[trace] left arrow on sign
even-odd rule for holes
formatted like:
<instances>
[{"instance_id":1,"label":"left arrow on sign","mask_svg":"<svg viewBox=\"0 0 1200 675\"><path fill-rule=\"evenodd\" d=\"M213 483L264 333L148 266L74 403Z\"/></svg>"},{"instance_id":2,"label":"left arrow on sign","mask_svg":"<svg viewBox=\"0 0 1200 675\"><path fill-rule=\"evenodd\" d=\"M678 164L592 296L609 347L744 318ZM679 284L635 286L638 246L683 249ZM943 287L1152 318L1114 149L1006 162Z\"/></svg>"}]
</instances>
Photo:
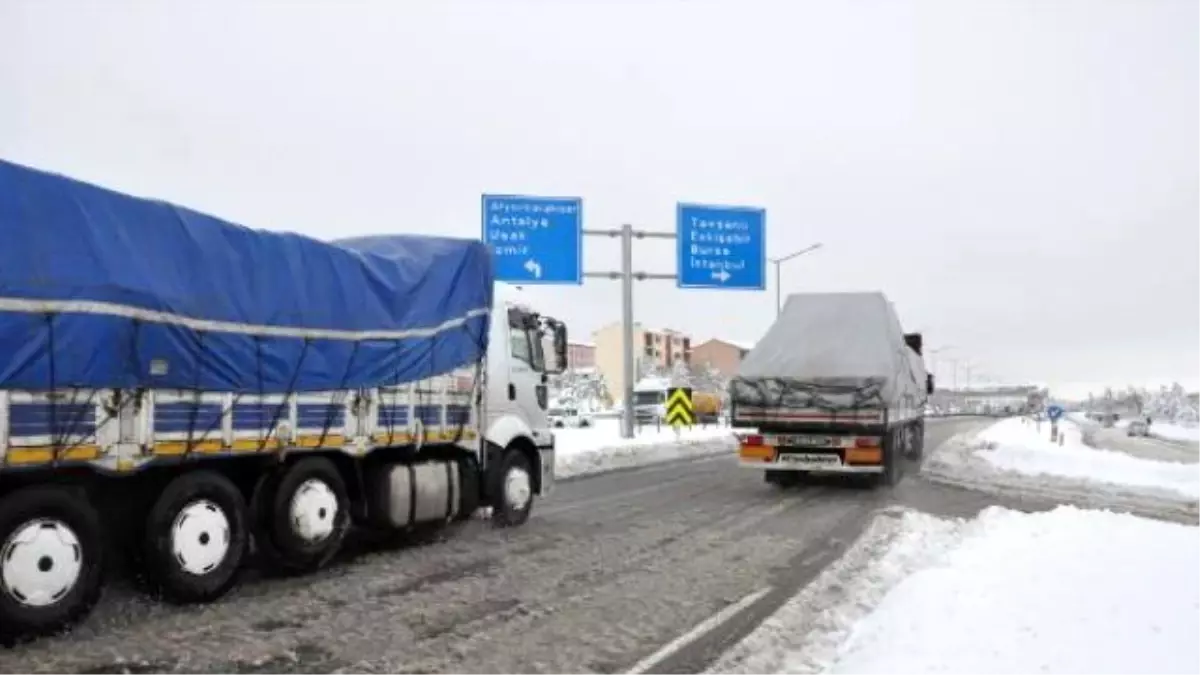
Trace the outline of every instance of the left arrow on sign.
<instances>
[{"instance_id":1,"label":"left arrow on sign","mask_svg":"<svg viewBox=\"0 0 1200 675\"><path fill-rule=\"evenodd\" d=\"M535 279L540 279L542 275L542 267L535 259L529 259L525 262L524 267L528 272L532 274Z\"/></svg>"}]
</instances>

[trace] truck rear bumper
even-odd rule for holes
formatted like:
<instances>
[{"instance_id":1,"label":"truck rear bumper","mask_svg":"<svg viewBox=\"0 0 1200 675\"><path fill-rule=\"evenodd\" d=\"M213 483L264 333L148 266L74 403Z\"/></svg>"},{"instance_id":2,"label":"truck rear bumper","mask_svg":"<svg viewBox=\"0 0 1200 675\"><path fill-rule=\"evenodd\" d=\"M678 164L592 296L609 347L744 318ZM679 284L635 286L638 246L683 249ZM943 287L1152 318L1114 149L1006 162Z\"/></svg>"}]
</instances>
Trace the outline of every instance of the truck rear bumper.
<instances>
[{"instance_id":1,"label":"truck rear bumper","mask_svg":"<svg viewBox=\"0 0 1200 675\"><path fill-rule=\"evenodd\" d=\"M782 462L771 462L751 461L739 460L739 467L758 470L785 471L800 471L814 473L847 474L879 474L884 472L884 467L880 465L860 465L830 464L809 465L800 463Z\"/></svg>"}]
</instances>

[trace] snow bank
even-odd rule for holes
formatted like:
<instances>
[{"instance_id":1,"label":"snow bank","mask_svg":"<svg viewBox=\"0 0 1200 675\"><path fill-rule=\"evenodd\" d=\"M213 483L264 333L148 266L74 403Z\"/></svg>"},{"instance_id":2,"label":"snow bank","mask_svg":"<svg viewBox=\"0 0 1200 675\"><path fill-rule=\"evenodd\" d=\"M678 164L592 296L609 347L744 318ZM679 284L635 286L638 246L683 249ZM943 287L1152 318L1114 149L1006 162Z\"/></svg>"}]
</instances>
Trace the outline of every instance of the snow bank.
<instances>
[{"instance_id":1,"label":"snow bank","mask_svg":"<svg viewBox=\"0 0 1200 675\"><path fill-rule=\"evenodd\" d=\"M1043 421L1040 429L1031 421L1014 419L1001 422L979 433L960 434L938 447L923 464L920 474L928 480L1011 496L1032 497L1084 506L1115 509L1194 524L1200 512L1200 469L1197 465L1139 459L1120 453L1083 446L1076 426L1070 423L1060 424L1067 441L1062 447L1048 442L1049 424Z\"/></svg>"},{"instance_id":2,"label":"snow bank","mask_svg":"<svg viewBox=\"0 0 1200 675\"><path fill-rule=\"evenodd\" d=\"M1150 433L1154 436L1169 440L1178 441L1184 441L1196 443L1200 441L1200 427L1188 426L1176 423L1166 423L1154 421L1150 427Z\"/></svg>"},{"instance_id":3,"label":"snow bank","mask_svg":"<svg viewBox=\"0 0 1200 675\"><path fill-rule=\"evenodd\" d=\"M1136 458L1124 453L1089 447L1083 444L1079 428L1072 424L1060 424L1060 430L1067 440L1061 445L1049 441L1049 423L1042 423L1040 433L1036 424L1023 419L1015 418L1002 421L981 432L978 438L989 446L976 453L997 469L1037 476L1057 476L1139 488L1159 488L1176 492L1184 498L1200 499L1200 472L1195 466Z\"/></svg>"},{"instance_id":4,"label":"snow bank","mask_svg":"<svg viewBox=\"0 0 1200 675\"><path fill-rule=\"evenodd\" d=\"M738 447L731 428L719 426L697 427L682 430L678 435L669 427L656 428L652 426L643 427L632 440L620 438L620 420L594 419L592 427L579 429L556 429L556 477L563 478L690 457L731 452Z\"/></svg>"},{"instance_id":5,"label":"snow bank","mask_svg":"<svg viewBox=\"0 0 1200 675\"><path fill-rule=\"evenodd\" d=\"M1200 631L1200 544L1196 528L1119 514L1062 506L1050 512L1029 515L992 506L970 521L941 519L913 512L879 517L848 553L717 663L710 672L864 673L1007 672L1090 673L1200 673L1196 636Z\"/></svg>"}]
</instances>

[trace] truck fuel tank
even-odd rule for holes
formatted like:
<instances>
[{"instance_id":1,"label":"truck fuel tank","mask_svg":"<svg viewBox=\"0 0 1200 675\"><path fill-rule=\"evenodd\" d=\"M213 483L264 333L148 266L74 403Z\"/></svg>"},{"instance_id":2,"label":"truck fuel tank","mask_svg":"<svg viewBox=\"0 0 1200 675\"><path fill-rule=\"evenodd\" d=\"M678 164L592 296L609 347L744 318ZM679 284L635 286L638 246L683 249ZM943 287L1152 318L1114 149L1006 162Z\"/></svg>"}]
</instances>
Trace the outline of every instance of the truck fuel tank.
<instances>
[{"instance_id":1,"label":"truck fuel tank","mask_svg":"<svg viewBox=\"0 0 1200 675\"><path fill-rule=\"evenodd\" d=\"M452 461L431 460L408 464L389 464L380 466L374 480L370 482L372 491L373 519L380 524L398 528L404 528L420 523L442 521L453 517L457 512L462 501L460 476L457 464Z\"/></svg>"}]
</instances>

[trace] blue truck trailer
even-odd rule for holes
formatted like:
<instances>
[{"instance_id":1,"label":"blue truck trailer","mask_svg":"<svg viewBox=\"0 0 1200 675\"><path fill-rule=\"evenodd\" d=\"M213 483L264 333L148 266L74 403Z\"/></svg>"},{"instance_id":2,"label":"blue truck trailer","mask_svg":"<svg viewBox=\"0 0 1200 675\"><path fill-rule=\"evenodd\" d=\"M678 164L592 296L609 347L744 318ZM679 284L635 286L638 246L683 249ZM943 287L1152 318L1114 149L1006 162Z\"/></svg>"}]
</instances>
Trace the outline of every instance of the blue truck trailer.
<instances>
[{"instance_id":1,"label":"blue truck trailer","mask_svg":"<svg viewBox=\"0 0 1200 675\"><path fill-rule=\"evenodd\" d=\"M101 595L106 557L113 543L128 550L155 593L173 602L211 602L231 588L251 551L266 565L294 572L312 571L330 562L352 525L392 531L449 523L490 505L497 526L520 525L528 518L534 498L553 485L554 441L547 418L546 374L565 368L566 330L562 323L532 310L494 280L490 250L479 241L409 235L379 236L328 243L298 235L254 230L162 201L140 198L0 160L0 638L7 640L61 629L87 614Z\"/></svg>"}]
</instances>

